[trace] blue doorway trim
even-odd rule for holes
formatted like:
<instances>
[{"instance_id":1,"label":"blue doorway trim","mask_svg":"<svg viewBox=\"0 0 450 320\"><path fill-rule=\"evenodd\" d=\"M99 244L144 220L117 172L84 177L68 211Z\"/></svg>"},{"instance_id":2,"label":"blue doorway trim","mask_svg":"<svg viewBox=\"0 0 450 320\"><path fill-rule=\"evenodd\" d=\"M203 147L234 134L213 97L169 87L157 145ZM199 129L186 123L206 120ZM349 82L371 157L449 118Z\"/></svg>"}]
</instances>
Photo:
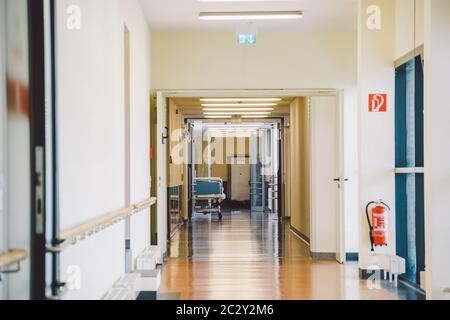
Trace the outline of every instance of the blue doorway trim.
<instances>
[{"instance_id":1,"label":"blue doorway trim","mask_svg":"<svg viewBox=\"0 0 450 320\"><path fill-rule=\"evenodd\" d=\"M422 58L419 56L396 68L395 125L395 141L396 145L395 152L396 157L395 162L396 168L405 168L424 167L424 129L423 98L424 90ZM397 255L406 259L407 268L406 280L416 283L420 283L420 271L424 271L425 267L424 189L424 175L420 173L411 173L409 174L396 174L396 247Z\"/></svg>"}]
</instances>

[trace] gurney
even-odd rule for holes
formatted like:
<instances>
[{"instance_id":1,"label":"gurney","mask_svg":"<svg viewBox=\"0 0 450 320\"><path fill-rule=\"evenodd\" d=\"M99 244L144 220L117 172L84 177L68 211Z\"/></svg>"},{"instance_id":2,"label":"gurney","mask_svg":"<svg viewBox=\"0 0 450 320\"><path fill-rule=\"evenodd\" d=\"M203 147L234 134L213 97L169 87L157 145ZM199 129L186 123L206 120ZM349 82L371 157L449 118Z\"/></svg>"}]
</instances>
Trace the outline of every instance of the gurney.
<instances>
[{"instance_id":1,"label":"gurney","mask_svg":"<svg viewBox=\"0 0 450 320\"><path fill-rule=\"evenodd\" d=\"M218 213L220 221L222 219L221 204L226 198L226 196L224 193L223 182L221 178L210 177L212 178L195 178L193 188L193 199L194 210L201 213L206 214Z\"/></svg>"}]
</instances>

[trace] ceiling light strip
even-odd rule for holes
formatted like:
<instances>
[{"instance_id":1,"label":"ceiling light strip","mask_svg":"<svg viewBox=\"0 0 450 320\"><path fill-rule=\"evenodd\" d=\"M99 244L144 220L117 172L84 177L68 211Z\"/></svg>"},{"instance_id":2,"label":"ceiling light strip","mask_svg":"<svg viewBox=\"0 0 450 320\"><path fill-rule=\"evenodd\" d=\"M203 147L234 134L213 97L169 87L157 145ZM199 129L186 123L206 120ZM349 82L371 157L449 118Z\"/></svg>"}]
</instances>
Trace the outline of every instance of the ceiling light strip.
<instances>
[{"instance_id":1,"label":"ceiling light strip","mask_svg":"<svg viewBox=\"0 0 450 320\"><path fill-rule=\"evenodd\" d=\"M269 116L244 116L241 118L248 119L252 119L265 118L269 118Z\"/></svg>"},{"instance_id":2,"label":"ceiling light strip","mask_svg":"<svg viewBox=\"0 0 450 320\"><path fill-rule=\"evenodd\" d=\"M269 115L272 113L270 112L205 112L204 115L207 116L223 116L230 115L228 116L239 115L243 116L262 115Z\"/></svg>"},{"instance_id":3,"label":"ceiling light strip","mask_svg":"<svg viewBox=\"0 0 450 320\"><path fill-rule=\"evenodd\" d=\"M233 111L242 112L252 112L250 111L259 112L263 112L274 111L274 108L224 108L218 107L220 108L204 108L203 111L206 112L229 112Z\"/></svg>"},{"instance_id":4,"label":"ceiling light strip","mask_svg":"<svg viewBox=\"0 0 450 320\"><path fill-rule=\"evenodd\" d=\"M231 116L205 116L206 119L230 119L233 117Z\"/></svg>"},{"instance_id":5,"label":"ceiling light strip","mask_svg":"<svg viewBox=\"0 0 450 320\"><path fill-rule=\"evenodd\" d=\"M245 20L280 20L299 19L303 17L303 11L247 11L243 11L241 12L202 12L198 15L200 20L220 21Z\"/></svg>"},{"instance_id":6,"label":"ceiling light strip","mask_svg":"<svg viewBox=\"0 0 450 320\"><path fill-rule=\"evenodd\" d=\"M283 100L280 98L203 98L199 100L202 102L223 102L221 103L230 102L280 102Z\"/></svg>"},{"instance_id":7,"label":"ceiling light strip","mask_svg":"<svg viewBox=\"0 0 450 320\"><path fill-rule=\"evenodd\" d=\"M201 105L203 106L201 107L217 107L215 108L224 107L274 107L278 105L277 103L205 103Z\"/></svg>"},{"instance_id":8,"label":"ceiling light strip","mask_svg":"<svg viewBox=\"0 0 450 320\"><path fill-rule=\"evenodd\" d=\"M254 127L261 127L261 124L232 124L234 125L228 124L218 124L212 123L214 124L208 124L206 125L210 128L222 128L224 127L229 128L230 126L233 127L245 128Z\"/></svg>"}]
</instances>

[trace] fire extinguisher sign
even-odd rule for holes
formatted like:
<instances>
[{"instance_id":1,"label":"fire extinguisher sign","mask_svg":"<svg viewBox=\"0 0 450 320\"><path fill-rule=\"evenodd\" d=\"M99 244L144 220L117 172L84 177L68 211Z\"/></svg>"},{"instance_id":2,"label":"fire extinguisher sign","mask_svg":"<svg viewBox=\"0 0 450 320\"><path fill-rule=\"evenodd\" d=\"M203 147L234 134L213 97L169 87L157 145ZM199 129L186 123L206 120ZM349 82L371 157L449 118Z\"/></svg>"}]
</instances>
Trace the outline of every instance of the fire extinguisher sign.
<instances>
[{"instance_id":1,"label":"fire extinguisher sign","mask_svg":"<svg viewBox=\"0 0 450 320\"><path fill-rule=\"evenodd\" d=\"M387 94L369 94L369 112L374 113L383 113L387 112Z\"/></svg>"}]
</instances>

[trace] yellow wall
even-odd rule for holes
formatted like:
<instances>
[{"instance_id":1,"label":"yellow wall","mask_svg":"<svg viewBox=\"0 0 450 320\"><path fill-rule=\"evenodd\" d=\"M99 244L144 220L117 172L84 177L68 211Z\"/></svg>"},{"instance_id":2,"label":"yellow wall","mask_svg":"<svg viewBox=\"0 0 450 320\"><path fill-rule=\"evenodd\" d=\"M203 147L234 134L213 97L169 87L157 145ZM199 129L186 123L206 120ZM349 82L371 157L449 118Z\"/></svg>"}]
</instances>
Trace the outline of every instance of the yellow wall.
<instances>
[{"instance_id":1,"label":"yellow wall","mask_svg":"<svg viewBox=\"0 0 450 320\"><path fill-rule=\"evenodd\" d=\"M284 185L284 211L286 217L290 217L291 186L291 176L290 172L291 168L290 169L291 164L290 137L290 128L285 128L284 133L283 131L284 137L283 141L284 147L283 154L284 152L283 163L283 178L282 182Z\"/></svg>"},{"instance_id":2,"label":"yellow wall","mask_svg":"<svg viewBox=\"0 0 450 320\"><path fill-rule=\"evenodd\" d=\"M290 125L290 150L291 154L290 169L291 185L290 192L290 206L291 224L293 228L302 233L306 237L310 238L310 141L310 132L309 109L308 98L298 98L291 104Z\"/></svg>"}]
</instances>

